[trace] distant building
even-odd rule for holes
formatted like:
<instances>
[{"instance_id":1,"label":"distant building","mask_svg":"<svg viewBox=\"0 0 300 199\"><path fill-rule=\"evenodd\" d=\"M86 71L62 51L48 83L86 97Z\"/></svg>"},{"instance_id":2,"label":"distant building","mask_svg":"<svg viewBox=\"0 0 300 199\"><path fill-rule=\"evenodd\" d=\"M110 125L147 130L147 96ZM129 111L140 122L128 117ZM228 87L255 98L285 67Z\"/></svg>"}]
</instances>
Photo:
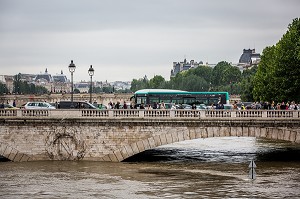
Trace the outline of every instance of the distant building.
<instances>
[{"instance_id":1,"label":"distant building","mask_svg":"<svg viewBox=\"0 0 300 199\"><path fill-rule=\"evenodd\" d=\"M175 77L177 73L181 72L182 71L189 70L189 69L198 67L199 65L203 65L203 62L202 61L198 62L196 62L193 60L192 59L189 63L185 58L183 62L173 62L173 69L171 71L171 77Z\"/></svg>"},{"instance_id":2,"label":"distant building","mask_svg":"<svg viewBox=\"0 0 300 199\"><path fill-rule=\"evenodd\" d=\"M51 91L52 83L53 83L53 79L50 73L49 75L48 72L47 68L46 68L44 73L37 74L33 80L35 85L39 86L43 86L44 87L49 91ZM30 83L32 82L28 81L26 82Z\"/></svg>"},{"instance_id":3,"label":"distant building","mask_svg":"<svg viewBox=\"0 0 300 199\"><path fill-rule=\"evenodd\" d=\"M35 82L38 82L49 83L53 82L53 78L52 77L50 73L49 75L47 68L45 69L45 73L37 74L35 78L34 79Z\"/></svg>"},{"instance_id":4,"label":"distant building","mask_svg":"<svg viewBox=\"0 0 300 199\"><path fill-rule=\"evenodd\" d=\"M45 87L50 93L71 93L72 86L70 81L65 74L61 70L60 74L52 75L48 73L48 69L46 68L44 73L36 74L27 74L19 73L21 81L26 81L27 83ZM102 88L107 87L114 87L115 90L121 90L130 89L131 85L131 81L124 81L108 82L107 80L104 82L100 81L96 81L92 82L93 88L98 87ZM6 85L7 88L10 93L13 93L14 85L14 81L15 75L0 75L0 82ZM74 84L74 89L78 89L82 93L88 93L90 88L91 82L89 81L81 81Z\"/></svg>"},{"instance_id":5,"label":"distant building","mask_svg":"<svg viewBox=\"0 0 300 199\"><path fill-rule=\"evenodd\" d=\"M65 74L64 76L62 69L60 74L53 75L52 78L53 76L53 81L51 89L52 94L53 93L64 93L71 92L70 88L71 86L71 85L69 81L66 76Z\"/></svg>"},{"instance_id":6,"label":"distant building","mask_svg":"<svg viewBox=\"0 0 300 199\"><path fill-rule=\"evenodd\" d=\"M260 54L255 52L255 49L245 49L244 48L243 53L240 57L239 61L238 66L242 67L242 69L246 69L250 68L255 65L258 65L260 61Z\"/></svg>"},{"instance_id":7,"label":"distant building","mask_svg":"<svg viewBox=\"0 0 300 199\"><path fill-rule=\"evenodd\" d=\"M61 73L56 75L53 75L53 80L54 82L67 83L68 79L67 79L66 75L64 75L62 70L61 69Z\"/></svg>"},{"instance_id":8,"label":"distant building","mask_svg":"<svg viewBox=\"0 0 300 199\"><path fill-rule=\"evenodd\" d=\"M82 93L88 93L90 88L91 83L87 81L82 81L74 84L75 88L79 90L81 94Z\"/></svg>"},{"instance_id":9,"label":"distant building","mask_svg":"<svg viewBox=\"0 0 300 199\"><path fill-rule=\"evenodd\" d=\"M114 88L116 90L123 90L130 89L131 87L131 82L129 81L126 82L122 81L114 81L116 82L112 82L111 84Z\"/></svg>"}]
</instances>

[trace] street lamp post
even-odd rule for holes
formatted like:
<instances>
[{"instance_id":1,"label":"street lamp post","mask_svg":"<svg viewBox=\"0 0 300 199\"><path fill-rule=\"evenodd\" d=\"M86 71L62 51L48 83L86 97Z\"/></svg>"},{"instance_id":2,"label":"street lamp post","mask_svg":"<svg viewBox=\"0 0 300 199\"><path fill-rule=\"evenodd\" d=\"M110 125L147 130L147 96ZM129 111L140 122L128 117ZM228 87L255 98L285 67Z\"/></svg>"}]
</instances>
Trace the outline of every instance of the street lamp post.
<instances>
[{"instance_id":1,"label":"street lamp post","mask_svg":"<svg viewBox=\"0 0 300 199\"><path fill-rule=\"evenodd\" d=\"M68 67L71 74L71 107L73 107L73 74L75 71L76 67L74 63L73 64L73 60L71 60L71 62L69 66Z\"/></svg>"},{"instance_id":2,"label":"street lamp post","mask_svg":"<svg viewBox=\"0 0 300 199\"><path fill-rule=\"evenodd\" d=\"M93 70L92 65L90 65L90 67L88 71L88 75L89 74L91 79L90 86L90 103L92 103L92 77L94 74L94 68Z\"/></svg>"}]
</instances>

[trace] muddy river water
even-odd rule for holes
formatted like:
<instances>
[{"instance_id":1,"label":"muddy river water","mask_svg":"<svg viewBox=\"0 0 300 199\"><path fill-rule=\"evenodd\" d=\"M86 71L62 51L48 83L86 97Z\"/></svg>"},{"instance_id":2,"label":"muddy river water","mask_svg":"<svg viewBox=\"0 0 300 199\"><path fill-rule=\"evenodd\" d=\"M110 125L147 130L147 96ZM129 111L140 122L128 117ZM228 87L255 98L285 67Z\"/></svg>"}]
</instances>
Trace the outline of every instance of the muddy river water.
<instances>
[{"instance_id":1,"label":"muddy river water","mask_svg":"<svg viewBox=\"0 0 300 199\"><path fill-rule=\"evenodd\" d=\"M163 146L144 152L129 159L125 162L115 163L106 162L68 161L15 162L0 162L0 198L110 198L138 199L142 198L187 198L300 198L300 145L284 142L250 138L226 137L228 138L211 138L186 141ZM249 164L251 160L255 161L256 180L249 179Z\"/></svg>"}]
</instances>

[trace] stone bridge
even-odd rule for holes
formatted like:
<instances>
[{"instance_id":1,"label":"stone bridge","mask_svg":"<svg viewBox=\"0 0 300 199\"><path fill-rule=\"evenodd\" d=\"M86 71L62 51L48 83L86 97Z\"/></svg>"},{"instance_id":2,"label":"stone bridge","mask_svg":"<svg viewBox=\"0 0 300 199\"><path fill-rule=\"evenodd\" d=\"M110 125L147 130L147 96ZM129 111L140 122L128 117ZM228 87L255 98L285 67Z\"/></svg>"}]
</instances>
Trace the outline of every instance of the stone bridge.
<instances>
[{"instance_id":1,"label":"stone bridge","mask_svg":"<svg viewBox=\"0 0 300 199\"><path fill-rule=\"evenodd\" d=\"M290 141L296 143L300 143L300 111L277 111L255 110L238 111L216 110L137 110L133 109L119 110L18 110L0 109L0 155L14 161L65 160L113 161L121 161L135 154L163 145L181 141L201 138L231 136L257 137Z\"/></svg>"}]
</instances>

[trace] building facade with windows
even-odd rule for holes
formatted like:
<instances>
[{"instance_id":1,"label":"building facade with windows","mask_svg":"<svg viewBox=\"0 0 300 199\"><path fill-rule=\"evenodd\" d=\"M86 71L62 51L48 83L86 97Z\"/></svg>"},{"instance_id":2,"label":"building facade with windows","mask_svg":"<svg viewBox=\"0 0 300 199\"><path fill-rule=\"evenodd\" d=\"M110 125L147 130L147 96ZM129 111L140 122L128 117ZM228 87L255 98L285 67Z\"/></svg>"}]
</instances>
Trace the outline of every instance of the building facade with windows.
<instances>
[{"instance_id":1,"label":"building facade with windows","mask_svg":"<svg viewBox=\"0 0 300 199\"><path fill-rule=\"evenodd\" d=\"M173 69L171 71L171 77L175 77L176 75L177 74L182 71L189 70L189 69L198 67L199 65L203 65L203 62L202 61L198 62L196 62L193 60L192 59L189 63L185 58L183 62L173 62Z\"/></svg>"}]
</instances>

